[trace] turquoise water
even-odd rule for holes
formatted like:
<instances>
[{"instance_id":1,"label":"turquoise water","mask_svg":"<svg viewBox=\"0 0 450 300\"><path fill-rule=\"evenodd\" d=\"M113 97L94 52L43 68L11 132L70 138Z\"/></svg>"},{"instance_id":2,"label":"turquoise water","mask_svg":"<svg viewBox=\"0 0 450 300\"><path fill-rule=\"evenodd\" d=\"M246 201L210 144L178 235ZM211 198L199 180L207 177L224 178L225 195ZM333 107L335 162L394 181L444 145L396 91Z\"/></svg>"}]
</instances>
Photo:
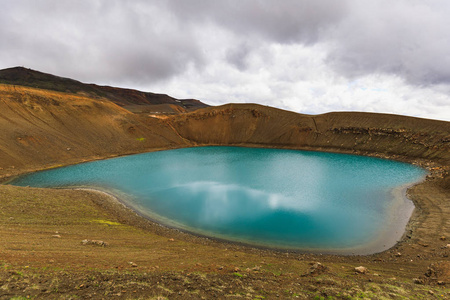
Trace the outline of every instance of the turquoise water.
<instances>
[{"instance_id":1,"label":"turquoise water","mask_svg":"<svg viewBox=\"0 0 450 300\"><path fill-rule=\"evenodd\" d=\"M340 154L288 150L232 147L198 147L147 153L81 164L29 174L15 180L11 184L23 186L44 187L92 187L113 192L141 213L163 224L207 236L259 246L338 253L373 252L375 248L389 247L386 242L394 243L398 237L392 237L392 232L402 232L411 212L412 203L401 196L394 197L395 188L418 181L426 174L423 169L404 163L374 158Z\"/></svg>"}]
</instances>

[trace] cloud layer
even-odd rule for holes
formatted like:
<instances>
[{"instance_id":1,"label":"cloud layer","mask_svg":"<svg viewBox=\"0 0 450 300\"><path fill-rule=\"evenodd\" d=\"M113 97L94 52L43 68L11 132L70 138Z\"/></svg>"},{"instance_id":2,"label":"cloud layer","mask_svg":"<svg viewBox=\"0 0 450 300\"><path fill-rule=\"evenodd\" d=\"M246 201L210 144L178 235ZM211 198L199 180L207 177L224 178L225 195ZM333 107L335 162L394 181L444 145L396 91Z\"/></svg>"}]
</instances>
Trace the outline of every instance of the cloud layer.
<instances>
[{"instance_id":1,"label":"cloud layer","mask_svg":"<svg viewBox=\"0 0 450 300\"><path fill-rule=\"evenodd\" d=\"M228 102L254 102L306 113L320 113L337 110L351 110L395 113L430 118L450 120L450 39L447 32L450 28L450 3L445 0L418 1L414 0L387 1L353 0L336 1L332 0L236 1L176 0L146 1L93 0L84 2L65 0L0 0L2 4L0 15L0 68L23 66L84 81L167 93L180 98L197 98L211 104L220 104Z\"/></svg>"}]
</instances>

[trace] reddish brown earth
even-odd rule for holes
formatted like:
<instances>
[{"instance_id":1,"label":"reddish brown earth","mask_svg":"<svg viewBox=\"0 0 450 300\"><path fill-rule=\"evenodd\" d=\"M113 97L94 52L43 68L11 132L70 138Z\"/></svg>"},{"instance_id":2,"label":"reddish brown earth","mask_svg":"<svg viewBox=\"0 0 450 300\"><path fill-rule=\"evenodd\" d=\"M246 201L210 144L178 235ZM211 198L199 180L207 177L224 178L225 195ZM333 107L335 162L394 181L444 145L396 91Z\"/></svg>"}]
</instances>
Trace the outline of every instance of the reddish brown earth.
<instances>
[{"instance_id":1,"label":"reddish brown earth","mask_svg":"<svg viewBox=\"0 0 450 300\"><path fill-rule=\"evenodd\" d=\"M313 299L394 299L399 298L438 299L449 298L450 272L450 220L450 122L445 122L392 115L359 113L332 113L314 116L304 115L252 104L202 108L191 112L174 107L169 113L167 104L147 104L119 105L113 100L80 90L70 93L8 84L0 85L0 175L5 179L25 172L127 154L181 147L208 145L232 145L317 150L380 156L419 164L431 171L426 181L411 188L407 193L417 207L403 240L395 247L382 253L366 256L332 256L270 251L219 242L171 230L142 219L107 195L86 191L22 188L6 185L0 186L0 299L27 297L42 299L110 298L127 299L174 299L235 297L254 299L290 298ZM90 243L82 244L86 240L107 242L106 246ZM368 270L364 275L354 270L362 265Z\"/></svg>"}]
</instances>

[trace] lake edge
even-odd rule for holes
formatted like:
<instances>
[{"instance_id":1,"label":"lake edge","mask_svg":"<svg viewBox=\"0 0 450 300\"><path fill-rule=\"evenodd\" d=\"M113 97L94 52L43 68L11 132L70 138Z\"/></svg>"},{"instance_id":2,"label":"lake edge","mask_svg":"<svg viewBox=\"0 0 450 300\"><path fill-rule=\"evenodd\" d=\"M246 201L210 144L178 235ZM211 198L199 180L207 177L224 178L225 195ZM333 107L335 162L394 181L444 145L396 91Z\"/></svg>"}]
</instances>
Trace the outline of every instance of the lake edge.
<instances>
[{"instance_id":1,"label":"lake edge","mask_svg":"<svg viewBox=\"0 0 450 300\"><path fill-rule=\"evenodd\" d=\"M338 251L327 249L316 248L312 249L299 249L286 247L284 248L271 247L271 245L260 245L252 243L247 243L243 241L234 241L229 239L216 236L209 234L198 233L185 227L175 226L159 221L162 218L154 218L150 217L137 208L130 202L122 199L124 198L113 191L103 187L99 188L88 186L82 189L89 189L105 193L115 198L142 217L155 223L174 230L186 232L195 236L204 237L208 239L213 239L219 241L247 246L251 248L260 248L272 250L289 251L304 253L316 253L346 255L356 254L359 255L368 255L384 251L393 247L399 240L398 238L393 245L377 251L367 251L368 247L364 246L359 246L350 250L346 248L342 248ZM332 153L356 156L368 157L385 160L390 160L409 164L418 167L412 163L399 160L384 158L361 155L357 155L349 153L332 152L311 150L293 149L278 148L266 148L268 149L278 149L302 151L313 152ZM406 196L407 187L396 187L402 189L401 197L402 201L406 200L412 202ZM409 187L420 184L424 180L425 176L418 181L404 184ZM413 212L412 210L406 214L408 214L407 220L404 227L407 228L407 226L411 221L410 219ZM168 150L173 150L191 148L199 148L197 147L182 147L184 148L170 149L165 149ZM245 148L260 148L264 149L267 147L243 147ZM243 146L225 146L221 145L220 147L241 147ZM137 153L140 154L150 153L155 151L149 151L151 152ZM405 230L402 230L403 234L400 235L400 237L404 235ZM209 145L205 147L217 147ZM372 241L369 243L372 244L376 242ZM116 158L117 157L107 158L108 159ZM342 253L345 252L351 252L353 253ZM198 146L202 148L206 146ZM157 150L160 151L166 151L164 150ZM73 187L69 187L70 190Z\"/></svg>"}]
</instances>

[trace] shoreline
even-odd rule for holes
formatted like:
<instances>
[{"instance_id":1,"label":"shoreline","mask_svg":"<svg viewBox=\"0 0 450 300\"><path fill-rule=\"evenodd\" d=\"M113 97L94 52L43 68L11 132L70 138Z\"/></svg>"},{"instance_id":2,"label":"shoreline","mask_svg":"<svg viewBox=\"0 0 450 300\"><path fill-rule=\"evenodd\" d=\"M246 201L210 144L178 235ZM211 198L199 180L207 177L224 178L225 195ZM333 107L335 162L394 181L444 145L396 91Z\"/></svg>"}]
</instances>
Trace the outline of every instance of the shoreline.
<instances>
[{"instance_id":1,"label":"shoreline","mask_svg":"<svg viewBox=\"0 0 450 300\"><path fill-rule=\"evenodd\" d=\"M414 203L407 195L407 190L416 185L420 184L425 181L425 176L420 180L413 183L407 183L394 188L389 192L392 196L392 201L389 205L387 220L388 225L384 226L377 238L373 239L366 247L361 247L364 249L376 248L375 252L366 255L370 255L380 253L396 247L400 243L405 242L410 223L415 222L414 215L415 207Z\"/></svg>"},{"instance_id":2,"label":"shoreline","mask_svg":"<svg viewBox=\"0 0 450 300\"><path fill-rule=\"evenodd\" d=\"M140 210L136 204L131 200L126 200L126 194L116 191L99 187L69 187L60 189L75 190L83 190L106 195L111 202L119 203L125 208L134 214L146 221L165 228L170 231L177 232L181 232L196 238L204 239L226 245L232 244L236 246L248 249L254 249L272 251L280 253L291 253L321 255L356 256L370 256L385 252L391 249L395 248L408 239L407 235L413 228L413 223L416 223L418 217L415 207L414 201L408 197L407 192L411 187L424 183L427 178L426 174L422 179L416 182L403 185L395 188L391 191L397 204L393 203L390 205L400 206L408 201L412 204L412 209L408 210L405 216L405 210L397 211L390 209L386 210L389 214L389 224L395 223L402 228L392 233L392 226L384 229L366 244L359 246L349 248L327 249L320 248L306 249L300 249L292 247L278 248L268 244L253 244L243 241L235 240L231 240L224 237L208 235L208 233L199 233L189 229L181 228L168 222L161 221L157 218L152 218L151 214L144 213L149 209ZM1 184L6 184L15 178L8 178L7 182ZM400 215L402 220L393 220ZM154 151L164 151L164 149L158 149ZM105 158L107 159L117 157L117 156ZM306 151L301 149L294 149L295 150ZM308 151L316 151L314 150L305 150Z\"/></svg>"},{"instance_id":3,"label":"shoreline","mask_svg":"<svg viewBox=\"0 0 450 300\"><path fill-rule=\"evenodd\" d=\"M172 225L159 220L156 218L152 218L151 213L144 213L147 209L139 210L138 205L133 205L132 201L125 200L120 196L112 191L98 187L88 187L60 188L70 190L82 190L102 194L115 203L119 203L128 210L146 221L165 228L170 231L179 232L190 235L194 237L213 241L222 244L232 244L239 247L262 250L273 251L280 253L291 253L321 255L358 256L370 256L385 252L390 249L394 248L400 243L405 241L410 222L417 221L413 219L415 207L413 201L407 197L406 191L411 187L422 182L423 180L414 183L408 183L393 189L390 194L395 194L392 202L398 202L389 204L395 208L388 209L387 225L368 243L352 247L344 247L335 249L317 248L308 248L302 249L291 247L278 248L269 244L253 244L248 242L228 239L224 237L209 235L206 233L197 232L184 228L177 227L176 222ZM399 211L395 209L405 204L409 204L413 207L405 207ZM397 219L400 216L401 220Z\"/></svg>"}]
</instances>

